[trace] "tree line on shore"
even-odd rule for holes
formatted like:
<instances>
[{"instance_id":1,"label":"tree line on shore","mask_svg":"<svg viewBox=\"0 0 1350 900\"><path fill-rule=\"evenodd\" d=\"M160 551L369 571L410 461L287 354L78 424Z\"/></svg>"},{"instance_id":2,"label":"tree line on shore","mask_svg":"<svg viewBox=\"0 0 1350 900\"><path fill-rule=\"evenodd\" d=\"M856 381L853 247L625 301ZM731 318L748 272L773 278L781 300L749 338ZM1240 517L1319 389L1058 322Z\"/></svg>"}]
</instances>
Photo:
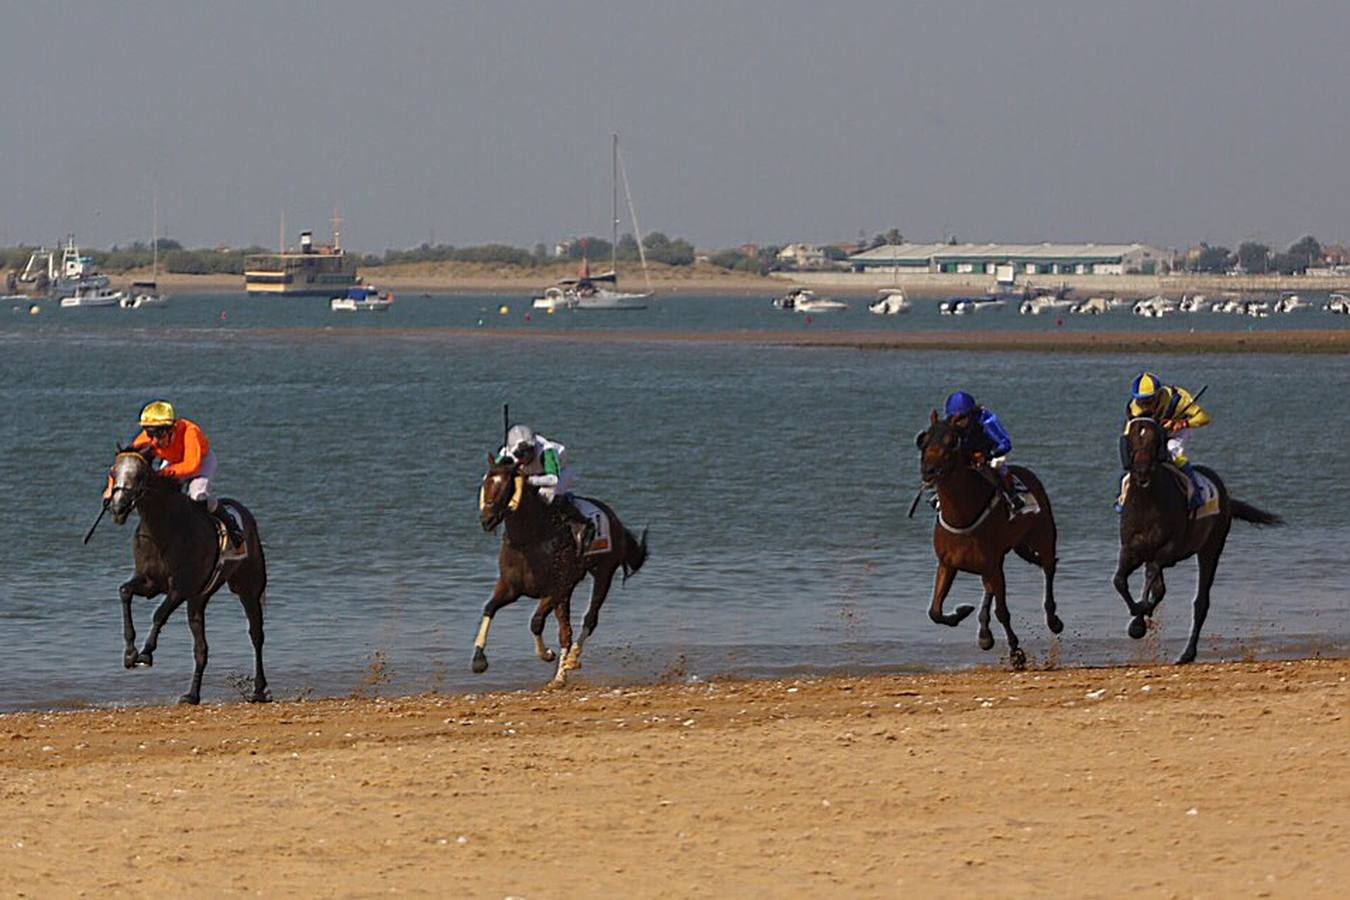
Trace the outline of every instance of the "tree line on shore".
<instances>
[{"instance_id":1,"label":"tree line on shore","mask_svg":"<svg viewBox=\"0 0 1350 900\"><path fill-rule=\"evenodd\" d=\"M562 262L579 262L585 254L592 262L608 262L612 243L600 237L589 236L566 240L551 248L540 242L529 249L504 243L463 246L424 243L411 249L388 249L382 254L355 254L358 264L364 268L428 263L461 262L527 269L549 266ZM1350 250L1339 246L1325 246L1309 234L1280 252L1254 240L1240 243L1236 250L1202 243L1175 257L1170 270L1198 273L1299 274L1314 266L1350 264ZM160 270L180 274L243 274L250 255L275 252L265 247L188 249L169 237L158 241ZM747 245L713 251L705 259L721 269L762 275L792 266L779 257L783 245ZM114 273L149 268L152 262L152 246L139 240L133 244L86 252L100 270ZM671 266L693 265L697 258L693 243L656 231L644 236L643 247L647 260ZM900 232L894 228L854 244L822 245L823 258L836 265L854 252L905 241ZM0 248L0 269L19 270L25 265L34 247ZM641 260L637 241L632 234L624 234L613 249L616 260L633 264Z\"/></svg>"}]
</instances>

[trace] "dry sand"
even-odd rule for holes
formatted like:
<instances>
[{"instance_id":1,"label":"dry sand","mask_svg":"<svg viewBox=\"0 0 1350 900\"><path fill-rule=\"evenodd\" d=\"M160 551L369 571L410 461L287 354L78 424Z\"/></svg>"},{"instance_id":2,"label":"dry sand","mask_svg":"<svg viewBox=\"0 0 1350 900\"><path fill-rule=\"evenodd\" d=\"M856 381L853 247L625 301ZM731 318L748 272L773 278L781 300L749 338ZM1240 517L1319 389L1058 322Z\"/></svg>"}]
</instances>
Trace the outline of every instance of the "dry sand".
<instances>
[{"instance_id":1,"label":"dry sand","mask_svg":"<svg viewBox=\"0 0 1350 900\"><path fill-rule=\"evenodd\" d=\"M0 716L0 891L7 895L140 894L368 895L393 891L442 896L555 898L601 896L1344 896L1350 873L1350 725L1346 718L1350 660L1203 666L955 674L603 688L505 694Z\"/></svg>"}]
</instances>

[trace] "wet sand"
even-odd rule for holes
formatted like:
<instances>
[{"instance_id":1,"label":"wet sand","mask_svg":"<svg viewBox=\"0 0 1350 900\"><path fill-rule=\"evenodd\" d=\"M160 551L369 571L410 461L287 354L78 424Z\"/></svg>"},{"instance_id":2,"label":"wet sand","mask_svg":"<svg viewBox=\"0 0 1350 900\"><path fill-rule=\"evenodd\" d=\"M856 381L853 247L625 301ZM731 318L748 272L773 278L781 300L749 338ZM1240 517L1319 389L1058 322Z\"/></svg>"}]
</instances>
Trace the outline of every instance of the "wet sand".
<instances>
[{"instance_id":1,"label":"wet sand","mask_svg":"<svg viewBox=\"0 0 1350 900\"><path fill-rule=\"evenodd\" d=\"M289 896L409 893L500 898L510 896L1120 896L1341 896L1350 874L1350 727L1346 717L1350 660L1011 673L993 670L951 674L594 688L581 683L565 691L62 713L0 716L0 891L10 895L257 893Z\"/></svg>"}]
</instances>

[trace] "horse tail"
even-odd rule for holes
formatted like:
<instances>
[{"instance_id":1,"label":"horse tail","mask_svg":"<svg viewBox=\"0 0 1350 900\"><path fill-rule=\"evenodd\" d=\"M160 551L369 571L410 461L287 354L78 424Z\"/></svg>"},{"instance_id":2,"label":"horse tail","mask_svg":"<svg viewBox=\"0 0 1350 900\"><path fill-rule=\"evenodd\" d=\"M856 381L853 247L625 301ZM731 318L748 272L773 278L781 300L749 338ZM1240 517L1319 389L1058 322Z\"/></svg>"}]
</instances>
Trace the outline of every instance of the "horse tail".
<instances>
[{"instance_id":1,"label":"horse tail","mask_svg":"<svg viewBox=\"0 0 1350 900\"><path fill-rule=\"evenodd\" d=\"M1231 511L1234 518L1261 526L1281 526L1286 524L1284 519L1277 514L1265 511L1252 505L1234 498L1230 498Z\"/></svg>"},{"instance_id":2,"label":"horse tail","mask_svg":"<svg viewBox=\"0 0 1350 900\"><path fill-rule=\"evenodd\" d=\"M623 580L625 584L629 577L639 571L646 560L648 555L647 539L648 529L644 528L640 537L635 536L631 531L625 528L626 546L625 556L622 563L623 571Z\"/></svg>"}]
</instances>

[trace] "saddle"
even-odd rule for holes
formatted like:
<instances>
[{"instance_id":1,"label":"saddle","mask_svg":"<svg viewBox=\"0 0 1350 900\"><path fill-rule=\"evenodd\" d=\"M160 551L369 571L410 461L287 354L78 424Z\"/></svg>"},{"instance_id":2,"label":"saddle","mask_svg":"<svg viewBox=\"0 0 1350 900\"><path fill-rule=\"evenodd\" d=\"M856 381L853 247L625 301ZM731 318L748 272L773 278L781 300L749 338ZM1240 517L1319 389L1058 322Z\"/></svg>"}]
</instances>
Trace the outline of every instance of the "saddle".
<instances>
[{"instance_id":1,"label":"saddle","mask_svg":"<svg viewBox=\"0 0 1350 900\"><path fill-rule=\"evenodd\" d=\"M612 547L611 524L609 518L599 506L584 498L574 495L570 497L573 506L580 515L580 520L572 519L565 515L560 516L576 540L579 555L584 558L608 552Z\"/></svg>"},{"instance_id":2,"label":"saddle","mask_svg":"<svg viewBox=\"0 0 1350 900\"><path fill-rule=\"evenodd\" d=\"M216 590L229 576L236 564L248 558L249 554L245 526L241 515L231 501L222 500L218 502L216 511L206 513L217 531L218 550L215 564L204 588L201 593L208 595Z\"/></svg>"}]
</instances>

